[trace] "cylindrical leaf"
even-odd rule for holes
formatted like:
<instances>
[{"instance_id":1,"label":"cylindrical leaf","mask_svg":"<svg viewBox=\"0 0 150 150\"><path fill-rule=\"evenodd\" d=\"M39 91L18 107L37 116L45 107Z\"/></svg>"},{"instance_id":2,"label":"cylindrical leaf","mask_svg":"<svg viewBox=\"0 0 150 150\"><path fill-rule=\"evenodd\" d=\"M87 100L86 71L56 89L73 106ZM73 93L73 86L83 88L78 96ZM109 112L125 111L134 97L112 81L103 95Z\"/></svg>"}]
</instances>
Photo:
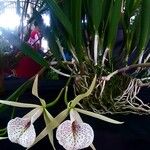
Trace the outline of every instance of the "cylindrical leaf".
<instances>
[{"instance_id":1,"label":"cylindrical leaf","mask_svg":"<svg viewBox=\"0 0 150 150\"><path fill-rule=\"evenodd\" d=\"M111 13L109 20L108 35L108 40L107 45L110 50L112 50L116 37L116 35L118 28L118 24L120 19L121 11L122 0L115 0L112 8ZM112 53L112 51L109 52Z\"/></svg>"},{"instance_id":2,"label":"cylindrical leaf","mask_svg":"<svg viewBox=\"0 0 150 150\"><path fill-rule=\"evenodd\" d=\"M138 55L138 57L145 48L146 47L149 40L149 36L150 20L150 0L143 0L142 2L141 17L141 27L140 38L139 42Z\"/></svg>"},{"instance_id":3,"label":"cylindrical leaf","mask_svg":"<svg viewBox=\"0 0 150 150\"><path fill-rule=\"evenodd\" d=\"M91 6L92 7L91 10L91 15L93 23L94 28L97 32L100 24L102 12L102 8L103 0L90 0Z\"/></svg>"}]
</instances>

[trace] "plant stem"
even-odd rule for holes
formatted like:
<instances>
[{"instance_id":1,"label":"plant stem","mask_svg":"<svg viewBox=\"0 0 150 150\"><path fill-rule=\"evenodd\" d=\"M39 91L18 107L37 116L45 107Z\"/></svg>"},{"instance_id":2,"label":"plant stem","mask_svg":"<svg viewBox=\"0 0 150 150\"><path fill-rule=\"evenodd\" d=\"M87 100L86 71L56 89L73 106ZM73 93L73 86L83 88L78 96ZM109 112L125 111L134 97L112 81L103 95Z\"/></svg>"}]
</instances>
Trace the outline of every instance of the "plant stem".
<instances>
[{"instance_id":1,"label":"plant stem","mask_svg":"<svg viewBox=\"0 0 150 150\"><path fill-rule=\"evenodd\" d=\"M106 58L109 51L109 48L106 48L103 55L102 62L102 67L106 66L105 65L105 60L108 58Z\"/></svg>"},{"instance_id":2,"label":"plant stem","mask_svg":"<svg viewBox=\"0 0 150 150\"><path fill-rule=\"evenodd\" d=\"M67 85L65 89L65 93L64 100L66 105L68 105L68 100L67 95L68 91L68 87Z\"/></svg>"},{"instance_id":3,"label":"plant stem","mask_svg":"<svg viewBox=\"0 0 150 150\"><path fill-rule=\"evenodd\" d=\"M66 84L61 90L57 97L54 101L51 102L46 105L46 108L53 106L57 103L61 96L63 92L66 88L68 89L68 86L71 80L72 76L73 75L71 75ZM67 101L66 97L67 98L66 93L65 92L65 104ZM67 91L68 91L69 90L67 90Z\"/></svg>"},{"instance_id":4,"label":"plant stem","mask_svg":"<svg viewBox=\"0 0 150 150\"><path fill-rule=\"evenodd\" d=\"M56 104L61 96L65 88L62 88L60 92L55 100L46 105L46 108L50 107Z\"/></svg>"},{"instance_id":5,"label":"plant stem","mask_svg":"<svg viewBox=\"0 0 150 150\"><path fill-rule=\"evenodd\" d=\"M98 46L99 36L97 32L95 33L94 42L94 61L95 67L97 65L98 51Z\"/></svg>"},{"instance_id":6,"label":"plant stem","mask_svg":"<svg viewBox=\"0 0 150 150\"><path fill-rule=\"evenodd\" d=\"M139 64L135 64L128 66L124 67L113 72L107 76L102 79L109 80L110 80L110 78L117 74L122 72L126 72L128 70L140 67L142 68L146 67L146 68L150 67L150 63L143 63Z\"/></svg>"},{"instance_id":7,"label":"plant stem","mask_svg":"<svg viewBox=\"0 0 150 150\"><path fill-rule=\"evenodd\" d=\"M50 68L51 69L55 72L61 75L66 77L70 77L70 75L62 72L58 70L51 66L49 66Z\"/></svg>"}]
</instances>

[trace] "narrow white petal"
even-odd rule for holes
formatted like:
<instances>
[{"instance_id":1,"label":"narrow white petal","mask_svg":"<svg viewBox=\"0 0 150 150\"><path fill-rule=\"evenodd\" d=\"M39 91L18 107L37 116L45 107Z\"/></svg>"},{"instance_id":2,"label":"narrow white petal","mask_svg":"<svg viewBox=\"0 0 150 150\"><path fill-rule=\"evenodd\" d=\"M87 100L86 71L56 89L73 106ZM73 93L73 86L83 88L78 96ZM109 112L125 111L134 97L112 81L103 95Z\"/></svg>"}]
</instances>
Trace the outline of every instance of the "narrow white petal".
<instances>
[{"instance_id":1,"label":"narrow white petal","mask_svg":"<svg viewBox=\"0 0 150 150\"><path fill-rule=\"evenodd\" d=\"M43 106L44 106L45 108L46 104L45 100L39 97L38 92L38 74L37 74L34 81L32 89L32 94L37 97L40 101L42 105Z\"/></svg>"},{"instance_id":2,"label":"narrow white petal","mask_svg":"<svg viewBox=\"0 0 150 150\"><path fill-rule=\"evenodd\" d=\"M83 122L79 114L75 109L71 109L70 112L70 119L72 122L76 120L78 123L83 123Z\"/></svg>"},{"instance_id":3,"label":"narrow white petal","mask_svg":"<svg viewBox=\"0 0 150 150\"><path fill-rule=\"evenodd\" d=\"M83 100L82 99L89 96L92 92L95 86L95 84L97 79L97 75L94 76L96 77L94 77L92 82L88 90L86 90L88 91L75 97L72 101L71 106L74 107L81 101L79 100Z\"/></svg>"},{"instance_id":4,"label":"narrow white petal","mask_svg":"<svg viewBox=\"0 0 150 150\"><path fill-rule=\"evenodd\" d=\"M32 94L35 96L39 98L38 95L38 74L37 74L34 80L34 81L32 89Z\"/></svg>"},{"instance_id":5,"label":"narrow white petal","mask_svg":"<svg viewBox=\"0 0 150 150\"><path fill-rule=\"evenodd\" d=\"M35 115L32 115L31 119L31 123L33 123L40 117L43 112L43 108L42 107L38 109L34 114Z\"/></svg>"},{"instance_id":6,"label":"narrow white petal","mask_svg":"<svg viewBox=\"0 0 150 150\"><path fill-rule=\"evenodd\" d=\"M77 108L74 109L80 113L93 117L107 122L115 124L122 124L125 122L122 122L112 119L108 117L102 116L104 115L99 114L89 111Z\"/></svg>"},{"instance_id":7,"label":"narrow white petal","mask_svg":"<svg viewBox=\"0 0 150 150\"><path fill-rule=\"evenodd\" d=\"M34 109L33 109L25 115L24 114L23 118L31 118L41 107L42 106L38 107Z\"/></svg>"},{"instance_id":8,"label":"narrow white petal","mask_svg":"<svg viewBox=\"0 0 150 150\"><path fill-rule=\"evenodd\" d=\"M35 108L40 106L41 105L27 103L16 102L4 100L0 100L0 103L3 104L16 107L25 108Z\"/></svg>"}]
</instances>

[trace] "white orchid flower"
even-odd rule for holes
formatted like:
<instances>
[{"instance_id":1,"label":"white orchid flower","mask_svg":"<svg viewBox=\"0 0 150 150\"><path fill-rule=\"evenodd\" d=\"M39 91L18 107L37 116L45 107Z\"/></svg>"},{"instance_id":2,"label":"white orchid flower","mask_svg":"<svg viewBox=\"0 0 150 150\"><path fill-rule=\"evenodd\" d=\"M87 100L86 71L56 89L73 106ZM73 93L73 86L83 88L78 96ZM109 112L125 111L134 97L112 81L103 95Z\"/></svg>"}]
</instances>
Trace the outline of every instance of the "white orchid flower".
<instances>
[{"instance_id":1,"label":"white orchid flower","mask_svg":"<svg viewBox=\"0 0 150 150\"><path fill-rule=\"evenodd\" d=\"M58 128L57 129L56 133L56 137L60 145L61 145L67 150L76 150L85 148L90 146L92 143L94 139L94 132L92 128L89 124L83 122L77 111L76 111L73 109L71 109L70 114L70 120L67 120L60 124Z\"/></svg>"},{"instance_id":2,"label":"white orchid flower","mask_svg":"<svg viewBox=\"0 0 150 150\"><path fill-rule=\"evenodd\" d=\"M7 127L7 131L9 140L14 143L17 143L23 146L24 147L28 148L29 147L34 143L36 136L35 130L33 125L30 120L31 119L26 118L22 118L16 117L16 118L9 121Z\"/></svg>"},{"instance_id":3,"label":"white orchid flower","mask_svg":"<svg viewBox=\"0 0 150 150\"><path fill-rule=\"evenodd\" d=\"M20 144L21 145L24 147L28 148L29 147L34 143L36 136L35 130L33 124L42 113L43 111L43 107L39 105L26 103L15 102L4 100L0 100L0 103L7 105L12 106L23 108L35 108L23 117L21 118L17 117L14 119L12 119L8 122L7 127L8 138L11 142Z\"/></svg>"},{"instance_id":4,"label":"white orchid flower","mask_svg":"<svg viewBox=\"0 0 150 150\"><path fill-rule=\"evenodd\" d=\"M20 144L22 146L27 148L31 146L34 142L36 137L36 134L35 129L33 124L37 118L41 115L43 110L41 109L43 108L35 108L35 109L31 111L22 118L17 117L13 119L10 120L7 125L7 129L8 137L11 142Z\"/></svg>"},{"instance_id":5,"label":"white orchid flower","mask_svg":"<svg viewBox=\"0 0 150 150\"><path fill-rule=\"evenodd\" d=\"M41 107L37 108L36 108L31 111L23 117L21 118L17 117L13 119L10 120L7 125L7 131L9 140L14 143L17 143L23 146L24 147L28 148L29 147L34 143L36 136L36 134L35 129L33 124L42 113L43 112L43 108Z\"/></svg>"},{"instance_id":6,"label":"white orchid flower","mask_svg":"<svg viewBox=\"0 0 150 150\"><path fill-rule=\"evenodd\" d=\"M42 105L42 106L36 104L26 103L16 102L4 100L0 100L0 103L3 104L16 107L25 108L35 108L23 117L21 118L17 117L13 119L12 119L8 122L7 127L8 138L11 142L20 144L21 145L24 147L28 148L32 146L35 141L36 137L36 134L35 129L33 124L41 114L42 114L46 104L44 100L38 97L38 88L37 90L38 75L37 75L34 81L34 83L32 89L32 94L36 96L40 101Z\"/></svg>"}]
</instances>

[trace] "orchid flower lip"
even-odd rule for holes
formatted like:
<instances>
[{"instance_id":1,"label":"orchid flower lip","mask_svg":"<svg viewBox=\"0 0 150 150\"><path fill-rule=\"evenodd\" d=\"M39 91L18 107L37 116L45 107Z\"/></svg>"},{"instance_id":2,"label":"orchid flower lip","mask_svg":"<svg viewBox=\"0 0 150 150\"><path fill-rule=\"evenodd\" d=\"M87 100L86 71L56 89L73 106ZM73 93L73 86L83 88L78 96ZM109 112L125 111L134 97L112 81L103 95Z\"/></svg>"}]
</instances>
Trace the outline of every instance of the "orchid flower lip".
<instances>
[{"instance_id":1,"label":"orchid flower lip","mask_svg":"<svg viewBox=\"0 0 150 150\"><path fill-rule=\"evenodd\" d=\"M60 145L61 145L67 150L74 150L81 149L89 147L92 143L94 139L94 132L92 128L89 124L83 122L77 111L76 111L73 109L71 109L70 112L70 120L67 120L61 123L58 127L56 131L56 137Z\"/></svg>"},{"instance_id":2,"label":"orchid flower lip","mask_svg":"<svg viewBox=\"0 0 150 150\"><path fill-rule=\"evenodd\" d=\"M38 107L32 110L27 114L21 118L17 117L13 119L12 119L8 122L7 129L8 137L11 142L20 144L21 145L26 148L31 147L35 140L36 136L35 128L34 127L33 123L39 118L43 111L43 107Z\"/></svg>"},{"instance_id":3,"label":"orchid flower lip","mask_svg":"<svg viewBox=\"0 0 150 150\"><path fill-rule=\"evenodd\" d=\"M34 127L29 118L21 118L17 117L13 119L12 119L8 122L7 129L8 137L11 142L20 144L21 145L26 148L31 146L34 142L36 137L36 133Z\"/></svg>"}]
</instances>

